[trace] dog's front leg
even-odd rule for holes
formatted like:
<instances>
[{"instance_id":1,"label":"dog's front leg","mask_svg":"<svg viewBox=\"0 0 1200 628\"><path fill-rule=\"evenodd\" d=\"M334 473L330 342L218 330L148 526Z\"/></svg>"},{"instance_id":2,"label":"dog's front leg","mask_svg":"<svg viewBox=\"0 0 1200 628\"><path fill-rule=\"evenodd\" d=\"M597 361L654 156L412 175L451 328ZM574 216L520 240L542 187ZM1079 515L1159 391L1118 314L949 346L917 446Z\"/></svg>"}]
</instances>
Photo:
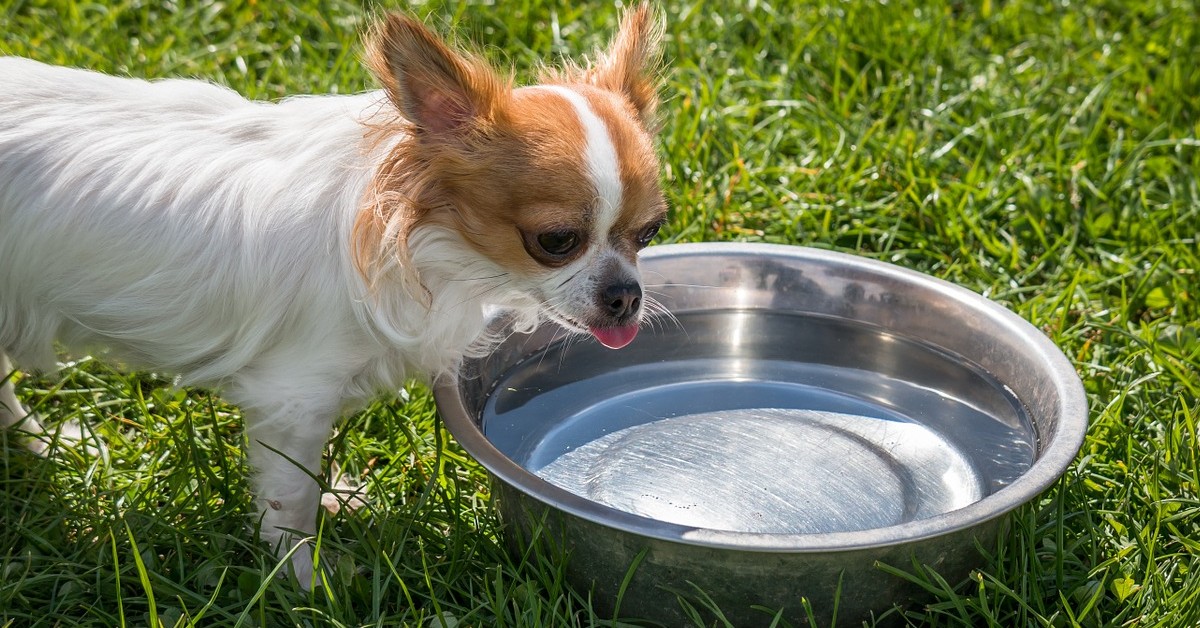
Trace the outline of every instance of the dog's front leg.
<instances>
[{"instance_id":1,"label":"dog's front leg","mask_svg":"<svg viewBox=\"0 0 1200 628\"><path fill-rule=\"evenodd\" d=\"M281 557L294 550L289 567L301 586L308 590L313 584L313 552L304 539L315 534L315 523L321 496L320 485L313 479L320 474L322 453L337 414L337 403L307 403L295 399L267 413L261 414L251 411L247 413L248 460L255 473L253 484L260 515L261 537L273 547Z\"/></svg>"},{"instance_id":2,"label":"dog's front leg","mask_svg":"<svg viewBox=\"0 0 1200 628\"><path fill-rule=\"evenodd\" d=\"M103 445L98 439L94 439L77 423L73 421L62 422L53 430L48 431L42 426L37 417L23 407L16 395L13 380L14 373L12 365L5 353L0 350L0 430L18 425L26 438L25 445L31 451L39 455L50 455L54 443L77 445L94 456L98 456L103 449Z\"/></svg>"},{"instance_id":3,"label":"dog's front leg","mask_svg":"<svg viewBox=\"0 0 1200 628\"><path fill-rule=\"evenodd\" d=\"M6 428L23 422L27 424L26 431L39 435L44 431L34 417L30 416L21 404L16 395L13 383L14 370L6 354L0 350L0 428Z\"/></svg>"}]
</instances>

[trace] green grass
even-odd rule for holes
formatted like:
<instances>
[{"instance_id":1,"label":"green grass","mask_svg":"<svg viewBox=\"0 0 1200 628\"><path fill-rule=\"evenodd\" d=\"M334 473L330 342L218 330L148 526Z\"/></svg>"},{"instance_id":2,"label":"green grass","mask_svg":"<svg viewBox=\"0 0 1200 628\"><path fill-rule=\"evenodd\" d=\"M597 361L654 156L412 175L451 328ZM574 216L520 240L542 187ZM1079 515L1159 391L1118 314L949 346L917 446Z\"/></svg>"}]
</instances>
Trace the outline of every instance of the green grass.
<instances>
[{"instance_id":1,"label":"green grass","mask_svg":"<svg viewBox=\"0 0 1200 628\"><path fill-rule=\"evenodd\" d=\"M908 610L903 620L914 626L1188 626L1200 623L1200 303L1200 31L1197 4L1180 0L774 3L668 1L667 62L661 151L672 214L665 241L733 240L783 242L853 252L943 277L1003 303L1046 332L1075 363L1091 402L1091 425L1081 455L1059 483L1017 516L994 554L965 582L946 582L935 573L900 565L932 591L929 605ZM122 373L85 358L19 382L24 400L51 421L82 420L109 445L105 458L69 450L47 461L31 456L5 434L0 510L0 626L293 625L333 626L400 625L545 626L606 624L582 593L563 586L561 566L536 556L513 560L502 551L484 474L440 429L428 391L418 385L345 421L330 447L330 457L368 489L369 510L325 516L320 538L331 575L328 587L310 594L270 575L277 563L246 531L251 519L239 413L205 391L176 391L158 375ZM0 7L0 52L135 76L196 76L222 82L253 98L367 89L371 81L358 62L358 39L371 8L345 2L111 3L4 0ZM497 3L429 3L416 9L527 78L537 61L590 51L610 35L617 14L611 3L572 7L531 0Z\"/></svg>"}]
</instances>

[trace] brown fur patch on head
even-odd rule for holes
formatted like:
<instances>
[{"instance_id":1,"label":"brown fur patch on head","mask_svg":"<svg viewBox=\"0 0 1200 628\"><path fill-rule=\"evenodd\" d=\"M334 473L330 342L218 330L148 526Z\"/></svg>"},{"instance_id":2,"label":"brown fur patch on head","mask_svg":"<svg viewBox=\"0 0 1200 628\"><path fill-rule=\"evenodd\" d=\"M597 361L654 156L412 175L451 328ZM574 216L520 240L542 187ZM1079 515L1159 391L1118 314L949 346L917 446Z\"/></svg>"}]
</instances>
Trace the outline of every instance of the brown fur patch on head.
<instances>
[{"instance_id":1,"label":"brown fur patch on head","mask_svg":"<svg viewBox=\"0 0 1200 628\"><path fill-rule=\"evenodd\" d=\"M528 235L566 229L579 230L587 239L593 218L596 191L585 164L586 134L572 104L551 90L533 88L514 90L483 59L453 50L412 18L392 15L370 34L366 59L399 114L376 127L377 149L385 153L353 230L352 245L357 270L371 283L383 266L406 258L410 234L420 225L437 225L458 232L472 247L510 272L534 274L546 269L527 252ZM650 61L657 46L657 29L647 6L627 13L611 50L594 69L565 71L554 80L584 95L593 111L604 121L617 152L623 189L622 214L618 221L623 241L632 241L631 233L660 218L664 207L658 184L658 166L648 132L658 94Z\"/></svg>"},{"instance_id":2,"label":"brown fur patch on head","mask_svg":"<svg viewBox=\"0 0 1200 628\"><path fill-rule=\"evenodd\" d=\"M511 93L504 107L512 107L519 115L501 113L506 123L479 126L453 144L400 141L387 155L373 184L367 210L360 213L354 232L356 263L361 273L375 265L379 242L393 242L397 253L403 255L409 234L420 225L437 225L456 231L473 247L507 270L532 273L542 269L525 251L522 235L567 228L585 230L595 192L582 159L585 143L583 128L571 107L553 93L535 90L518 90Z\"/></svg>"},{"instance_id":3,"label":"brown fur patch on head","mask_svg":"<svg viewBox=\"0 0 1200 628\"><path fill-rule=\"evenodd\" d=\"M644 128L652 133L657 131L656 113L659 100L661 41L663 34L663 23L648 4L642 4L628 10L622 15L617 33L607 50L598 55L598 60L589 67L569 66L561 70L547 69L543 80L558 83L585 83L623 96L633 108Z\"/></svg>"},{"instance_id":4,"label":"brown fur patch on head","mask_svg":"<svg viewBox=\"0 0 1200 628\"><path fill-rule=\"evenodd\" d=\"M391 254L403 257L409 233L422 216L451 202L440 191L439 180L445 173L470 171L474 146L483 144L496 126L505 122L506 105L511 93L511 78L501 78L484 58L451 48L414 18L394 12L383 17L367 35L365 61L395 109L395 115L382 115L372 122L373 149L386 151L351 233L352 256L357 269L370 283Z\"/></svg>"},{"instance_id":5,"label":"brown fur patch on head","mask_svg":"<svg viewBox=\"0 0 1200 628\"><path fill-rule=\"evenodd\" d=\"M511 89L510 80L501 79L487 61L476 55L454 50L413 17L393 12L377 23L367 38L366 62L396 108L426 140L451 139L458 133L470 131L470 127L496 123Z\"/></svg>"},{"instance_id":6,"label":"brown fur patch on head","mask_svg":"<svg viewBox=\"0 0 1200 628\"><path fill-rule=\"evenodd\" d=\"M595 192L582 159L585 143L583 128L572 110L551 93L527 89L514 91L509 105L515 110L505 124L496 126L487 142L478 146L468 172L442 174L441 186L453 211L427 213L422 222L454 228L476 249L498 264L511 271L533 273L543 269L525 250L521 233L539 233L560 229L586 229Z\"/></svg>"}]
</instances>

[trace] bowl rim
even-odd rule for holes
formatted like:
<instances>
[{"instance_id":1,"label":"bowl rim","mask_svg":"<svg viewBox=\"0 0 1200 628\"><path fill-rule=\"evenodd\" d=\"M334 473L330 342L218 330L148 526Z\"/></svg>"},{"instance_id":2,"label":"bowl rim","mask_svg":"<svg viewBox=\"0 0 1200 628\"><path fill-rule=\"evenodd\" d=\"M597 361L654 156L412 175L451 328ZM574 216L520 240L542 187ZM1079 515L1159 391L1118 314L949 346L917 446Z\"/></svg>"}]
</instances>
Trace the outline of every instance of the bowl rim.
<instances>
[{"instance_id":1,"label":"bowl rim","mask_svg":"<svg viewBox=\"0 0 1200 628\"><path fill-rule=\"evenodd\" d=\"M1058 394L1058 418L1054 432L1038 436L1044 447L1027 472L998 491L960 509L891 526L862 530L800 534L745 532L699 528L665 522L622 511L578 496L535 475L504 455L483 434L458 393L459 373L448 373L436 379L433 386L437 408L445 424L458 443L496 479L543 504L581 519L634 535L665 541L720 549L791 553L847 551L915 542L967 530L1001 517L1037 497L1064 475L1082 447L1088 426L1087 399L1081 380L1067 357L1046 335L1016 313L975 292L939 278L882 261L834 251L801 246L759 243L678 243L653 246L641 252L641 261L699 255L791 258L851 268L871 274L889 276L908 284L919 284L991 318L1020 341L1032 345L1049 373L1048 382Z\"/></svg>"}]
</instances>

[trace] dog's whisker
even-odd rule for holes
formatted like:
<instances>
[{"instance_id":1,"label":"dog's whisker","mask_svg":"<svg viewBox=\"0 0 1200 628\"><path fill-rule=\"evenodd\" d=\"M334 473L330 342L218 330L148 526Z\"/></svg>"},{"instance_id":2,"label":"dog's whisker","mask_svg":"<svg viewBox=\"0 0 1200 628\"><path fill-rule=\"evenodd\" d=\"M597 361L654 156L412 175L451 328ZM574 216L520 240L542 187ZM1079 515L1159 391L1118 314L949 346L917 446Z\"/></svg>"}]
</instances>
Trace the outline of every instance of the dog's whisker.
<instances>
[{"instance_id":1,"label":"dog's whisker","mask_svg":"<svg viewBox=\"0 0 1200 628\"><path fill-rule=\"evenodd\" d=\"M562 282L558 284L557 288L560 288L568 283L572 280L576 278L584 269L580 269L573 273Z\"/></svg>"},{"instance_id":2,"label":"dog's whisker","mask_svg":"<svg viewBox=\"0 0 1200 628\"><path fill-rule=\"evenodd\" d=\"M676 315L661 303L652 297L647 296L645 300L645 306L652 322L656 322L661 321L671 323L678 329L686 334L686 330Z\"/></svg>"},{"instance_id":3,"label":"dog's whisker","mask_svg":"<svg viewBox=\"0 0 1200 628\"><path fill-rule=\"evenodd\" d=\"M564 328L560 327L552 333L551 338L542 349L539 357L538 366L538 370L540 370L547 354L548 354L559 338L560 334L565 335L569 341L570 332Z\"/></svg>"},{"instance_id":4,"label":"dog's whisker","mask_svg":"<svg viewBox=\"0 0 1200 628\"><path fill-rule=\"evenodd\" d=\"M687 288L710 289L718 289L727 288L728 286L715 285L709 284L690 284L671 282L669 283L645 284L644 287L648 289L651 288L663 288L674 287Z\"/></svg>"},{"instance_id":5,"label":"dog's whisker","mask_svg":"<svg viewBox=\"0 0 1200 628\"><path fill-rule=\"evenodd\" d=\"M478 277L449 278L444 281L451 282L472 282L487 281L509 276L509 273L504 272L488 276Z\"/></svg>"},{"instance_id":6,"label":"dog's whisker","mask_svg":"<svg viewBox=\"0 0 1200 628\"><path fill-rule=\"evenodd\" d=\"M582 341L584 336L580 334L570 334L565 338L562 350L560 352L558 368L558 371L561 372L563 368L567 354L572 345Z\"/></svg>"},{"instance_id":7,"label":"dog's whisker","mask_svg":"<svg viewBox=\"0 0 1200 628\"><path fill-rule=\"evenodd\" d=\"M451 306L451 310L456 309L469 302L482 300L481 299L485 296L509 284L512 280L506 280L506 281L493 285L487 287L481 291L469 293L465 298Z\"/></svg>"}]
</instances>

